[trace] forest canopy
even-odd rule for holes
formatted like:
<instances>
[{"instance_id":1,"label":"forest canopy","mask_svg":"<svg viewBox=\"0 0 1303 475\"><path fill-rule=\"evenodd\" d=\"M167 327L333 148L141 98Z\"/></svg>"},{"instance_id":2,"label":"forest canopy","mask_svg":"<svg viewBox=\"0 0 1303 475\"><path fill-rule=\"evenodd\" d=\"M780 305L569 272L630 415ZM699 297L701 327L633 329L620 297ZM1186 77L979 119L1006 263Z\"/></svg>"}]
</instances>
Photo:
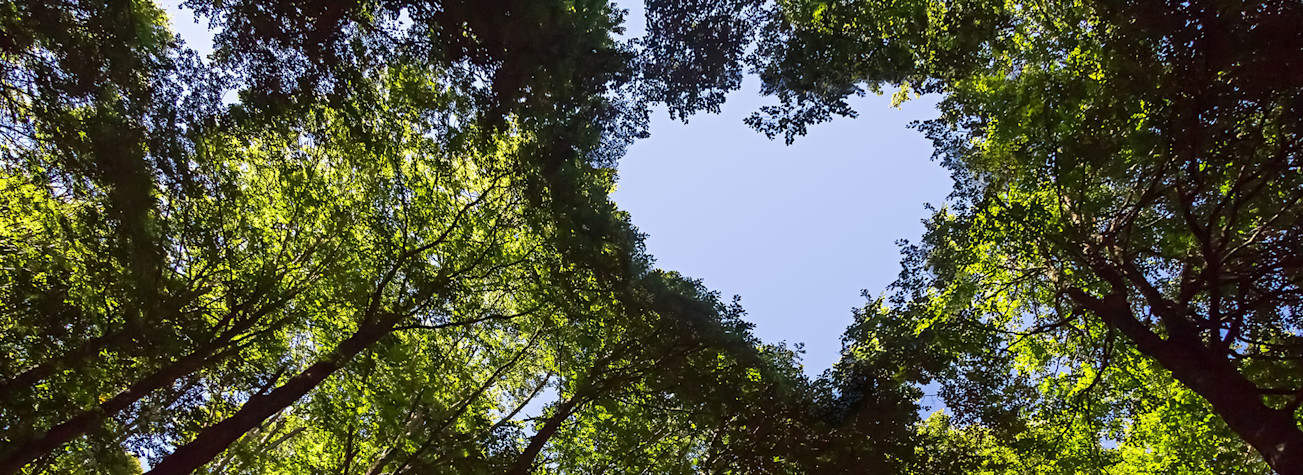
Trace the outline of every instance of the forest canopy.
<instances>
[{"instance_id":1,"label":"forest canopy","mask_svg":"<svg viewBox=\"0 0 1303 475\"><path fill-rule=\"evenodd\" d=\"M929 473L1303 473L1303 150L1303 5L1293 1L646 0L647 33L626 39L625 10L605 0L187 0L184 4L214 31L215 51L202 58L170 30L167 14L149 0L0 2L0 473ZM746 120L759 133L793 143L818 123L858 114L847 99L866 93L939 96L940 118L916 124L955 179L953 194L928 220L921 241L903 245L900 279L856 311L835 366L814 379L802 372L798 349L756 339L742 307L693 279L655 266L631 217L611 200L620 156L648 132L651 111L662 107L677 119L714 112L753 73L774 102ZM924 393L937 393L943 405L925 414Z\"/></svg>"}]
</instances>

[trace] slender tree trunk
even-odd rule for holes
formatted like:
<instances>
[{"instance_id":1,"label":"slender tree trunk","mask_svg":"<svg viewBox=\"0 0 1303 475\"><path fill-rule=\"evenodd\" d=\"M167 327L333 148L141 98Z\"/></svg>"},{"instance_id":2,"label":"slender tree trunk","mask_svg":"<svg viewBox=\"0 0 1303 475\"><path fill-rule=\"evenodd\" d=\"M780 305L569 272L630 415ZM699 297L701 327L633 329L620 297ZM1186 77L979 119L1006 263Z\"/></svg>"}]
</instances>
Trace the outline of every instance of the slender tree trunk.
<instances>
[{"instance_id":1,"label":"slender tree trunk","mask_svg":"<svg viewBox=\"0 0 1303 475\"><path fill-rule=\"evenodd\" d=\"M251 328L262 318L280 305L269 306L242 320L193 352L169 364L131 385L127 389L93 408L78 414L70 419L25 442L17 442L18 447L0 458L0 475L13 474L29 463L99 426L102 422L134 404L155 391L169 386L215 361L225 358L230 351L229 347L235 337Z\"/></svg>"},{"instance_id":2,"label":"slender tree trunk","mask_svg":"<svg viewBox=\"0 0 1303 475\"><path fill-rule=\"evenodd\" d=\"M1176 330L1166 339L1159 337L1146 325L1135 318L1124 295L1112 294L1101 300L1074 289L1069 295L1105 321L1128 336L1142 353L1150 356L1172 373L1173 377L1203 397L1230 428L1260 453L1268 464L1278 473L1288 475L1303 474L1303 432L1298 425L1292 409L1275 409L1266 405L1258 388L1244 377L1226 358L1215 353L1200 342L1197 337Z\"/></svg>"},{"instance_id":3,"label":"slender tree trunk","mask_svg":"<svg viewBox=\"0 0 1303 475\"><path fill-rule=\"evenodd\" d=\"M118 346L126 333L122 331L117 331L112 333L87 340L81 345L63 354L50 359L30 368L11 378L0 381L0 400L8 399L14 392L31 388L37 383L64 369L71 367L97 353L104 348Z\"/></svg>"},{"instance_id":4,"label":"slender tree trunk","mask_svg":"<svg viewBox=\"0 0 1303 475\"><path fill-rule=\"evenodd\" d=\"M566 420L577 411L581 402L581 398L577 396L566 401L558 407L555 413L547 420L542 428L530 439L530 443L517 459L516 463L508 474L512 475L527 475L531 470L538 455L546 444L555 434Z\"/></svg>"},{"instance_id":5,"label":"slender tree trunk","mask_svg":"<svg viewBox=\"0 0 1303 475\"><path fill-rule=\"evenodd\" d=\"M97 427L105 420L125 409L157 390L171 385L182 378L200 369L209 363L221 345L210 345L178 360L139 380L124 391L94 407L79 414L20 445L0 461L0 475L8 475L16 473L24 466Z\"/></svg>"},{"instance_id":6,"label":"slender tree trunk","mask_svg":"<svg viewBox=\"0 0 1303 475\"><path fill-rule=\"evenodd\" d=\"M356 455L355 440L357 433L356 429L351 423L350 425L349 433L346 442L343 456L343 460L341 464L340 475L347 475L351 472L352 462Z\"/></svg>"},{"instance_id":7,"label":"slender tree trunk","mask_svg":"<svg viewBox=\"0 0 1303 475\"><path fill-rule=\"evenodd\" d=\"M366 350L392 332L396 318L387 318L379 322L364 324L351 336L339 344L334 351L269 393L251 397L234 415L203 430L189 443L180 447L164 458L148 473L153 475L186 474L193 472L209 462L247 432L259 426L268 418L293 404L360 353Z\"/></svg>"}]
</instances>

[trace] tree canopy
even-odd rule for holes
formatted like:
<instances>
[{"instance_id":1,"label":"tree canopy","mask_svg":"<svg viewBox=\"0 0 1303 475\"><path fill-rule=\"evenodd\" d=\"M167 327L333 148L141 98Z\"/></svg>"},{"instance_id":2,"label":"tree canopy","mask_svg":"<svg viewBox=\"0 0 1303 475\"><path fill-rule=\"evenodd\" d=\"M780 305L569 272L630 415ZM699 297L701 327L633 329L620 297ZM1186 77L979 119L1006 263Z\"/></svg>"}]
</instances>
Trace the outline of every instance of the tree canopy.
<instances>
[{"instance_id":1,"label":"tree canopy","mask_svg":"<svg viewBox=\"0 0 1303 475\"><path fill-rule=\"evenodd\" d=\"M1303 7L1296 2L647 0L647 35L622 40L624 11L604 0L188 0L215 32L215 52L202 58L170 31L165 13L148 0L97 2L13 0L0 4L0 472L19 473L1267 473L1303 473L1303 339L1303 157ZM757 340L741 306L679 273L656 268L630 216L611 201L618 157L648 130L650 110L662 106L678 119L716 111L750 69L778 101L746 121L760 132L792 143L818 122L855 114L846 99L863 93L940 94L941 118L918 124L956 180L954 194L929 220L921 242L903 245L901 277L880 297L870 295L841 340L842 360L816 379L802 373L798 350ZM925 418L921 397L930 391L945 403Z\"/></svg>"},{"instance_id":2,"label":"tree canopy","mask_svg":"<svg viewBox=\"0 0 1303 475\"><path fill-rule=\"evenodd\" d=\"M1296 2L809 2L784 2L761 65L768 87L783 103L750 119L762 132L794 139L810 124L850 112L844 98L868 89L899 88L898 101L917 93L943 93L942 118L919 125L957 180L951 204L936 212L921 243L905 247L906 267L891 296L867 307L851 336L873 358L898 362L914 384L936 381L954 416L928 427L969 444L992 440L1003 454L977 464L986 468L1009 459L1034 471L1096 469L1124 472L1261 471L1263 462L1280 473L1303 473L1298 407L1303 398L1299 379L1300 231L1303 191L1298 128L1303 96L1302 9Z\"/></svg>"}]
</instances>

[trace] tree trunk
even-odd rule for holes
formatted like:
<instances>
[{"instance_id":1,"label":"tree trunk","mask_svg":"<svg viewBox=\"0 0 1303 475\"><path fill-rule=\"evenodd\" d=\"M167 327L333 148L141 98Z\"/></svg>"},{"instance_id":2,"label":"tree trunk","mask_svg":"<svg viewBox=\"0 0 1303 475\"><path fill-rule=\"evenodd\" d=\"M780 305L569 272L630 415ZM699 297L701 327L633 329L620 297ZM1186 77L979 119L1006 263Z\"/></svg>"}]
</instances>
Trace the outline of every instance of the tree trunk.
<instances>
[{"instance_id":1,"label":"tree trunk","mask_svg":"<svg viewBox=\"0 0 1303 475\"><path fill-rule=\"evenodd\" d=\"M0 400L7 400L14 392L30 389L39 382L65 369L73 366L98 353L104 348L117 346L124 336L126 332L119 331L87 340L76 348L34 366L13 377L0 382Z\"/></svg>"},{"instance_id":2,"label":"tree trunk","mask_svg":"<svg viewBox=\"0 0 1303 475\"><path fill-rule=\"evenodd\" d=\"M152 475L185 474L193 472L209 462L247 432L259 426L269 417L283 410L304 396L358 354L366 350L392 332L396 318L387 318L380 322L369 324L364 323L353 335L339 344L333 352L269 393L251 397L234 415L203 430L189 443L180 447L164 458L147 473Z\"/></svg>"},{"instance_id":3,"label":"tree trunk","mask_svg":"<svg viewBox=\"0 0 1303 475\"><path fill-rule=\"evenodd\" d=\"M267 314L280 306L278 304L269 306L242 320L193 352L167 365L133 384L126 390L103 402L98 406L83 412L35 437L30 439L8 454L0 462L0 475L14 474L24 466L93 429L104 421L156 391L173 384L180 379L201 369L213 361L225 358L230 350L229 346L235 337L251 328ZM278 327L283 322L272 325Z\"/></svg>"},{"instance_id":4,"label":"tree trunk","mask_svg":"<svg viewBox=\"0 0 1303 475\"><path fill-rule=\"evenodd\" d=\"M1162 347L1141 348L1142 352L1149 354L1170 371L1174 377L1208 401L1229 427L1259 452L1273 469L1282 474L1303 474L1303 431L1298 426L1292 410L1275 409L1267 406L1257 388L1224 358L1210 355L1210 351L1197 342L1181 341L1177 338L1169 338Z\"/></svg>"},{"instance_id":5,"label":"tree trunk","mask_svg":"<svg viewBox=\"0 0 1303 475\"><path fill-rule=\"evenodd\" d=\"M1085 306L1109 325L1119 329L1133 341L1141 352L1153 358L1172 373L1173 377L1204 398L1231 429L1261 454L1271 468L1283 475L1303 474L1303 431L1299 428L1292 410L1275 409L1266 405L1258 388L1244 377L1228 360L1202 344L1196 336L1178 331L1169 331L1172 335L1166 339L1161 338L1146 325L1135 318L1124 295L1112 293L1101 300L1074 289L1068 293L1072 298Z\"/></svg>"},{"instance_id":6,"label":"tree trunk","mask_svg":"<svg viewBox=\"0 0 1303 475\"><path fill-rule=\"evenodd\" d=\"M0 475L8 475L16 473L24 466L93 429L99 426L102 422L134 404L146 396L159 389L172 385L178 380L202 368L210 362L214 353L221 345L210 345L180 359L164 367L133 384L124 391L94 407L81 413L22 444L0 461Z\"/></svg>"},{"instance_id":7,"label":"tree trunk","mask_svg":"<svg viewBox=\"0 0 1303 475\"><path fill-rule=\"evenodd\" d=\"M509 475L527 475L531 470L538 455L548 440L553 437L565 421L576 412L581 402L581 398L577 396L566 401L558 407L555 413L549 418L541 429L530 439L530 443L518 458Z\"/></svg>"}]
</instances>

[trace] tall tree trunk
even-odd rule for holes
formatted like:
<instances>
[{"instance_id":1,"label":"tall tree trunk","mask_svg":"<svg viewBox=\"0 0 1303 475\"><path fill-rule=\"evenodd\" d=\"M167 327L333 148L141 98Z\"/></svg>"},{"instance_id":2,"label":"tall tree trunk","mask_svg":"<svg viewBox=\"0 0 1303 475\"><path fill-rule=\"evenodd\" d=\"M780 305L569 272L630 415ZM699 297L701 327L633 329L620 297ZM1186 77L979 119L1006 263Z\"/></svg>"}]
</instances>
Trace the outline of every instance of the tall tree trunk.
<instances>
[{"instance_id":1,"label":"tall tree trunk","mask_svg":"<svg viewBox=\"0 0 1303 475\"><path fill-rule=\"evenodd\" d=\"M1269 466L1277 472L1286 475L1303 474L1303 432L1298 425L1292 409L1275 409L1267 406L1258 387L1248 380L1224 357L1215 353L1200 342L1197 336L1180 331L1172 331L1167 340L1156 334L1145 324L1136 319L1125 296L1121 294L1111 294L1100 300L1079 290L1069 290L1069 296L1101 318L1105 323L1118 329L1128 336L1141 352L1151 357L1172 373L1173 377L1204 398L1229 427L1262 455Z\"/></svg>"},{"instance_id":2,"label":"tall tree trunk","mask_svg":"<svg viewBox=\"0 0 1303 475\"><path fill-rule=\"evenodd\" d=\"M159 462L148 474L161 475L191 473L209 462L247 432L259 426L268 418L293 404L350 361L358 354L368 349L393 331L396 317L388 317L379 322L365 323L352 335L341 343L327 356L306 369L269 393L253 396L234 414L226 419L204 429L189 443L178 448Z\"/></svg>"},{"instance_id":3,"label":"tall tree trunk","mask_svg":"<svg viewBox=\"0 0 1303 475\"><path fill-rule=\"evenodd\" d=\"M0 400L7 400L14 392L30 389L39 382L67 368L71 367L96 354L106 347L116 347L127 333L119 330L108 334L93 338L84 342L79 346L67 352L47 360L27 369L11 378L0 381Z\"/></svg>"},{"instance_id":4,"label":"tall tree trunk","mask_svg":"<svg viewBox=\"0 0 1303 475\"><path fill-rule=\"evenodd\" d=\"M223 345L209 345L169 364L133 384L124 391L94 407L79 414L20 445L0 461L0 475L8 475L16 473L24 466L97 427L105 420L124 410L155 391L173 384L182 378L199 370L215 359L213 354Z\"/></svg>"},{"instance_id":5,"label":"tall tree trunk","mask_svg":"<svg viewBox=\"0 0 1303 475\"><path fill-rule=\"evenodd\" d=\"M575 396L558 406L556 412L547 420L542 428L530 439L530 443L517 459L515 464L509 473L511 475L527 475L531 470L538 455L546 444L555 434L566 420L577 411L582 401L579 396Z\"/></svg>"},{"instance_id":6,"label":"tall tree trunk","mask_svg":"<svg viewBox=\"0 0 1303 475\"><path fill-rule=\"evenodd\" d=\"M350 424L349 433L346 440L342 463L341 464L340 475L348 475L351 471L352 464L356 454L355 440L357 436L357 430L352 423Z\"/></svg>"},{"instance_id":7,"label":"tall tree trunk","mask_svg":"<svg viewBox=\"0 0 1303 475\"><path fill-rule=\"evenodd\" d=\"M282 300L247 316L191 353L169 364L131 385L127 389L93 408L85 411L35 437L24 442L0 459L0 475L13 474L29 463L97 427L105 420L126 409L155 391L164 388L218 360L224 359L232 349L230 345L235 338L250 329L265 316L281 306L286 300ZM287 321L274 322L271 327L279 327Z\"/></svg>"},{"instance_id":8,"label":"tall tree trunk","mask_svg":"<svg viewBox=\"0 0 1303 475\"><path fill-rule=\"evenodd\" d=\"M1180 381L1207 400L1229 427L1259 452L1273 469L1282 474L1303 474L1303 432L1298 425L1292 409L1275 409L1266 405L1257 387L1246 379L1224 358L1211 357L1203 346L1172 342L1162 350L1142 351L1152 355Z\"/></svg>"}]
</instances>

